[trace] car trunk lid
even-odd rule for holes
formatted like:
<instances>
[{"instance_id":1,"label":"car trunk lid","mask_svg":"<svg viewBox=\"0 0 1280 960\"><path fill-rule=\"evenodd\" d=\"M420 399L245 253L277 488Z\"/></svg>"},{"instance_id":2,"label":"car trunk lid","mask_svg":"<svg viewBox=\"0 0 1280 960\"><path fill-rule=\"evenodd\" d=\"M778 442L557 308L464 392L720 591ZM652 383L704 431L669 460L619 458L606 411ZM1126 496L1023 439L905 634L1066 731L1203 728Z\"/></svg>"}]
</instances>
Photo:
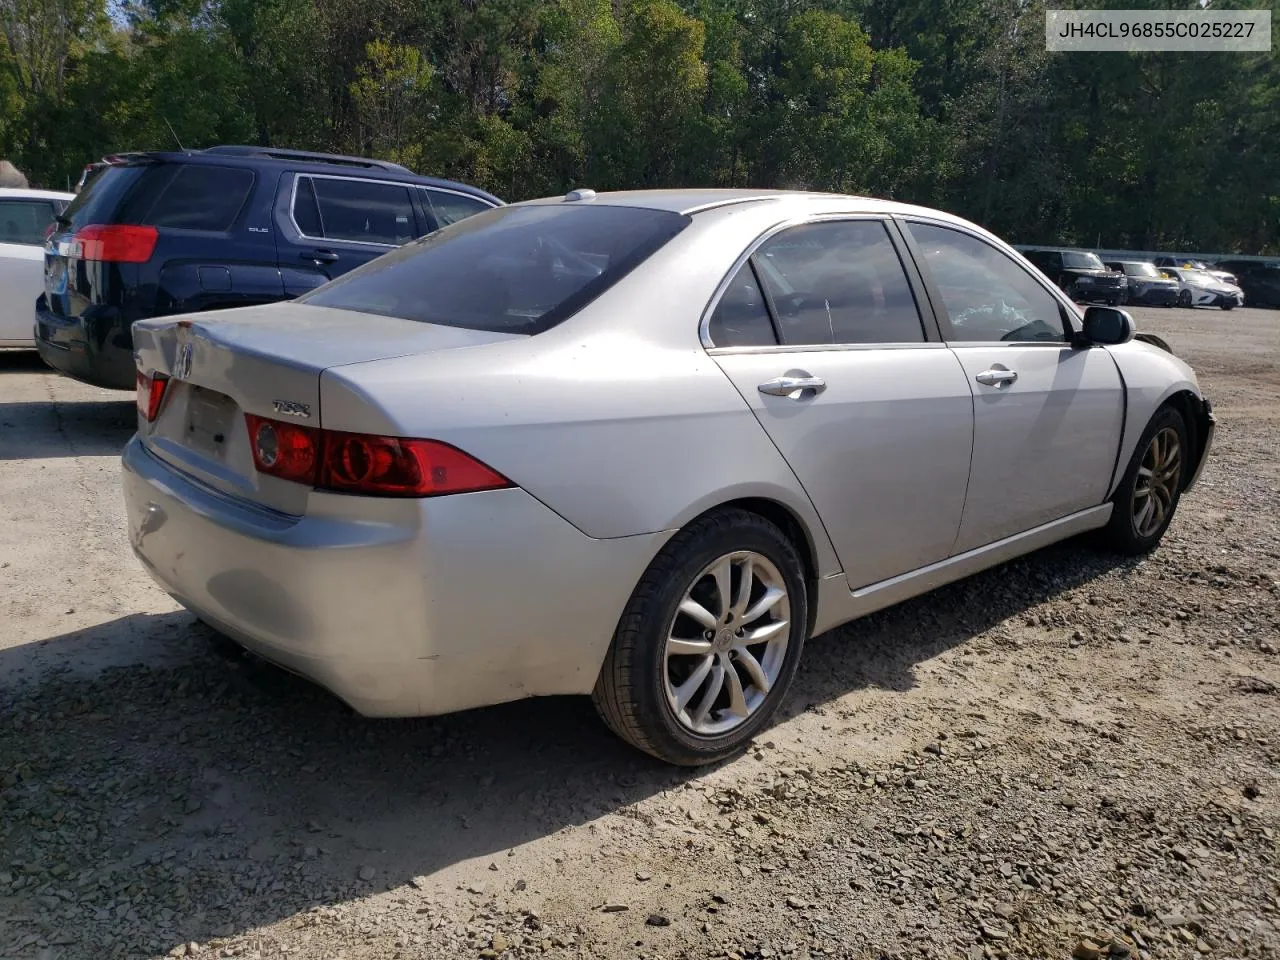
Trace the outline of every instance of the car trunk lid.
<instances>
[{"instance_id":1,"label":"car trunk lid","mask_svg":"<svg viewBox=\"0 0 1280 960\"><path fill-rule=\"evenodd\" d=\"M256 470L245 414L312 428L323 427L320 393L320 374L332 367L400 356L476 346L516 338L521 335L470 330L328 308L284 303L142 321L134 326L135 351L140 376L165 378L164 392L154 421L147 420L140 397L139 433L149 451L179 469L226 493L290 515L305 515L310 489L302 484L262 474Z\"/></svg>"}]
</instances>

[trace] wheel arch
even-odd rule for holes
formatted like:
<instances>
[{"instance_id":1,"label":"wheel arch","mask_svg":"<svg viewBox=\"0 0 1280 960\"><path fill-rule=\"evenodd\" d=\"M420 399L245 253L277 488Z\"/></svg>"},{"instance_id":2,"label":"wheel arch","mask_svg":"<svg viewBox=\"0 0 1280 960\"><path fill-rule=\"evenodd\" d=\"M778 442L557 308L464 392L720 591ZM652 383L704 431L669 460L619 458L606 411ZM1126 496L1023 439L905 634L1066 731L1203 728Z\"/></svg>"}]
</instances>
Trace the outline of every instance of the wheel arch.
<instances>
[{"instance_id":1,"label":"wheel arch","mask_svg":"<svg viewBox=\"0 0 1280 960\"><path fill-rule=\"evenodd\" d=\"M686 526L709 514L732 509L738 509L755 514L770 522L780 529L795 548L801 559L808 598L807 635L811 635L817 618L819 573L818 548L812 532L799 516L789 507L781 502L764 497L750 496L728 500L706 510L689 520Z\"/></svg>"},{"instance_id":2,"label":"wheel arch","mask_svg":"<svg viewBox=\"0 0 1280 960\"><path fill-rule=\"evenodd\" d=\"M1191 456L1187 458L1187 465L1184 469L1181 489L1186 492L1198 478L1211 436L1211 404L1189 389L1183 389L1175 392L1165 399L1158 409L1173 408L1181 414L1187 429Z\"/></svg>"}]
</instances>

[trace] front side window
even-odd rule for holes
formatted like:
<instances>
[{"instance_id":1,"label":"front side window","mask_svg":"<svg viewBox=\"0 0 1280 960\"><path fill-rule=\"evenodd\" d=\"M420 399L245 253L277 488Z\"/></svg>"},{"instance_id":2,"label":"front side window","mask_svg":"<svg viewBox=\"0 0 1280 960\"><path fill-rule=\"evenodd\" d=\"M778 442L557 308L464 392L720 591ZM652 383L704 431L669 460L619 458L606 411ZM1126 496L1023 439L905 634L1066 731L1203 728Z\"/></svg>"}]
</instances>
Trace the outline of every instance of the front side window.
<instances>
[{"instance_id":1,"label":"front side window","mask_svg":"<svg viewBox=\"0 0 1280 960\"><path fill-rule=\"evenodd\" d=\"M872 219L812 223L787 229L765 242L752 258L759 277L772 302L782 343L798 345L924 342L922 322L902 266L884 225Z\"/></svg>"},{"instance_id":2,"label":"front side window","mask_svg":"<svg viewBox=\"0 0 1280 960\"><path fill-rule=\"evenodd\" d=\"M1066 329L1060 304L1046 289L1012 259L989 244L967 233L926 223L912 222L909 227L943 300L952 328L951 340L981 342L1014 341L1019 342L1066 341Z\"/></svg>"},{"instance_id":3,"label":"front side window","mask_svg":"<svg viewBox=\"0 0 1280 960\"><path fill-rule=\"evenodd\" d=\"M398 247L413 239L417 233L409 187L400 184L316 176L298 177L294 200L294 219L301 233L310 237Z\"/></svg>"},{"instance_id":4,"label":"front side window","mask_svg":"<svg viewBox=\"0 0 1280 960\"><path fill-rule=\"evenodd\" d=\"M431 211L439 227L450 225L475 214L491 209L491 205L477 198L442 190L423 188L422 192L425 203Z\"/></svg>"},{"instance_id":5,"label":"front side window","mask_svg":"<svg viewBox=\"0 0 1280 960\"><path fill-rule=\"evenodd\" d=\"M376 259L304 295L297 302L403 318L415 321L488 331L535 334L550 328L583 308L689 225L688 216L659 210L608 205L538 204L496 208L442 229Z\"/></svg>"},{"instance_id":6,"label":"front side window","mask_svg":"<svg viewBox=\"0 0 1280 960\"><path fill-rule=\"evenodd\" d=\"M57 212L53 201L36 199L24 200L0 200L0 243L7 243L39 246L43 244L45 233Z\"/></svg>"}]
</instances>

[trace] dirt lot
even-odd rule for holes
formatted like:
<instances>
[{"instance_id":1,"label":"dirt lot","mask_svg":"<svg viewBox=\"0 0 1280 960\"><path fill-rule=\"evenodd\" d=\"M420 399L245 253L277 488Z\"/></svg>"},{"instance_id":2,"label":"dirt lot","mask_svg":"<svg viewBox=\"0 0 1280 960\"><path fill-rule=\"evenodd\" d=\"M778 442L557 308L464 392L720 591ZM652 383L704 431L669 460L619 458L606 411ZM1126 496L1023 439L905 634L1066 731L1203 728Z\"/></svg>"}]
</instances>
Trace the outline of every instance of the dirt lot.
<instances>
[{"instance_id":1,"label":"dirt lot","mask_svg":"<svg viewBox=\"0 0 1280 960\"><path fill-rule=\"evenodd\" d=\"M1196 365L1221 421L1209 468L1153 558L1127 563L1069 542L842 629L810 644L785 717L742 759L699 773L666 769L614 742L579 699L533 701L422 722L365 722L308 684L215 649L211 636L153 587L128 553L116 480L118 451L133 428L132 400L60 380L30 360L0 355L0 931L0 958L204 956L319 958L558 957L1280 957L1280 312L1137 311L1141 326L1164 335Z\"/></svg>"}]
</instances>

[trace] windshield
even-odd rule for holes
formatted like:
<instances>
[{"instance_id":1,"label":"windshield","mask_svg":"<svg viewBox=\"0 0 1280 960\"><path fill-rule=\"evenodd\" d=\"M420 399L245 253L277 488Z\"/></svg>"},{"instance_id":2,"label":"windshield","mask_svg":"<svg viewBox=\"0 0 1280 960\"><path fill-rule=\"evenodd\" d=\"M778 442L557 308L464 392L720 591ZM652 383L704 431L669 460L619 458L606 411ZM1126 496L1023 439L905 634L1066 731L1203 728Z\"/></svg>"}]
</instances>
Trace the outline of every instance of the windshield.
<instances>
[{"instance_id":1,"label":"windshield","mask_svg":"<svg viewBox=\"0 0 1280 960\"><path fill-rule=\"evenodd\" d=\"M1182 271L1181 275L1184 281L1199 285L1206 285L1215 284L1219 282L1216 278L1200 270L1187 269Z\"/></svg>"},{"instance_id":2,"label":"windshield","mask_svg":"<svg viewBox=\"0 0 1280 960\"><path fill-rule=\"evenodd\" d=\"M298 302L478 330L535 334L555 326L604 292L683 229L691 221L682 214L644 208L601 205L551 204L503 207L462 220L381 257L301 297Z\"/></svg>"},{"instance_id":3,"label":"windshield","mask_svg":"<svg viewBox=\"0 0 1280 960\"><path fill-rule=\"evenodd\" d=\"M1063 265L1068 268L1104 270L1103 264L1096 254L1082 252L1063 252Z\"/></svg>"},{"instance_id":4,"label":"windshield","mask_svg":"<svg viewBox=\"0 0 1280 960\"><path fill-rule=\"evenodd\" d=\"M1121 265L1125 274L1131 277L1160 278L1161 274L1152 263L1144 263L1126 262Z\"/></svg>"}]
</instances>

